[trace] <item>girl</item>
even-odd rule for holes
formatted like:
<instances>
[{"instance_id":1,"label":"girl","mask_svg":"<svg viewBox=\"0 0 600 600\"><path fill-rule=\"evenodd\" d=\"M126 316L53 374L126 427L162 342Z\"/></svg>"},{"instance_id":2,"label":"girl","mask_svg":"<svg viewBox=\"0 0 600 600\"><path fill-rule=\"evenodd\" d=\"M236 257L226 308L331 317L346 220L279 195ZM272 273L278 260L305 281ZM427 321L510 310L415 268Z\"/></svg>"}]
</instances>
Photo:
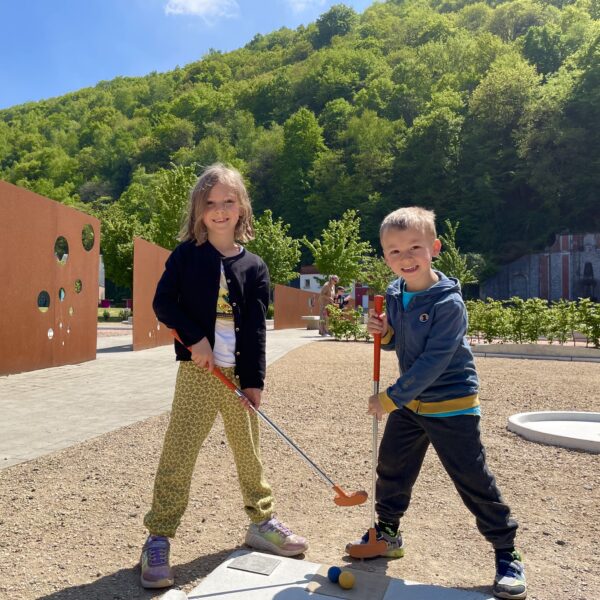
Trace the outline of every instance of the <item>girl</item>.
<instances>
[{"instance_id":1,"label":"girl","mask_svg":"<svg viewBox=\"0 0 600 600\"><path fill-rule=\"evenodd\" d=\"M237 400L230 390L211 373L215 364L240 388L256 408L260 405L265 373L266 311L269 298L269 277L266 265L260 258L244 249L239 243L253 239L252 214L249 198L240 173L221 164L215 164L206 168L192 190L186 222L180 233L181 242L166 261L165 270L157 286L153 307L159 320L176 332L183 343L175 342L176 358L180 361L170 419L155 480L152 506L143 522L150 533L141 551L141 585L148 588L168 587L175 581L169 562L169 538L174 536L187 505L192 474L201 445L208 434L218 413L222 415L225 431L235 459L245 510L251 522L245 541L250 546L285 556L293 556L305 552L308 546L305 539L294 534L275 518L272 491L264 476L260 457L258 420L256 414Z\"/></svg>"}]
</instances>

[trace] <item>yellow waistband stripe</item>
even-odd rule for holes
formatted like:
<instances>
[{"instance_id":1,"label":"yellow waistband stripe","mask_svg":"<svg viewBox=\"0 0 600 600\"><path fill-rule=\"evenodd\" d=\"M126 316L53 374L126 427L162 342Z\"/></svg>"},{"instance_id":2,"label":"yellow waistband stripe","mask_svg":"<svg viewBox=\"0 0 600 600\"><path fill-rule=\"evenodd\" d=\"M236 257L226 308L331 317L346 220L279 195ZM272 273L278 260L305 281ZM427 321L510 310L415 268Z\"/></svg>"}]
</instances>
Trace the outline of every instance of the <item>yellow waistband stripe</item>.
<instances>
[{"instance_id":1,"label":"yellow waistband stripe","mask_svg":"<svg viewBox=\"0 0 600 600\"><path fill-rule=\"evenodd\" d=\"M399 408L390 398L385 391L378 394L378 398L382 406L387 413L390 413Z\"/></svg>"},{"instance_id":2,"label":"yellow waistband stripe","mask_svg":"<svg viewBox=\"0 0 600 600\"><path fill-rule=\"evenodd\" d=\"M388 326L388 330L385 335L381 338L381 342L382 344L386 344L390 342L394 335L394 330L389 324Z\"/></svg>"},{"instance_id":3,"label":"yellow waistband stripe","mask_svg":"<svg viewBox=\"0 0 600 600\"><path fill-rule=\"evenodd\" d=\"M436 402L422 402L416 399L409 402L406 406L409 409L418 414L435 414L449 412L466 409L473 408L480 405L478 394L474 394L466 397L457 398L449 400Z\"/></svg>"}]
</instances>

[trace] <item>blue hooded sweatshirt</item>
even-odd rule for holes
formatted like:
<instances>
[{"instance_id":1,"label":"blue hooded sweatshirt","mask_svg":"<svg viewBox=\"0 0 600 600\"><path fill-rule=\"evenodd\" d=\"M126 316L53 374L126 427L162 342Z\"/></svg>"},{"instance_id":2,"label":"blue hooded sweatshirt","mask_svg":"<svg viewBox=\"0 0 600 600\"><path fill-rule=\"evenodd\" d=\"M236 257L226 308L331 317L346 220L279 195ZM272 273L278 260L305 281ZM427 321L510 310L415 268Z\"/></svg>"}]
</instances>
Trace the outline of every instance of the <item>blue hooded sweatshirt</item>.
<instances>
[{"instance_id":1,"label":"blue hooded sweatshirt","mask_svg":"<svg viewBox=\"0 0 600 600\"><path fill-rule=\"evenodd\" d=\"M467 314L458 281L435 270L439 278L438 282L428 289L414 296L404 309L402 296L404 285L403 278L396 279L386 290L386 311L390 328L382 340L382 348L389 350L395 349L398 358L401 375L399 379L379 396L387 411L406 406L415 412L431 416L443 416L478 411L478 380L473 355L466 338L467 326Z\"/></svg>"}]
</instances>

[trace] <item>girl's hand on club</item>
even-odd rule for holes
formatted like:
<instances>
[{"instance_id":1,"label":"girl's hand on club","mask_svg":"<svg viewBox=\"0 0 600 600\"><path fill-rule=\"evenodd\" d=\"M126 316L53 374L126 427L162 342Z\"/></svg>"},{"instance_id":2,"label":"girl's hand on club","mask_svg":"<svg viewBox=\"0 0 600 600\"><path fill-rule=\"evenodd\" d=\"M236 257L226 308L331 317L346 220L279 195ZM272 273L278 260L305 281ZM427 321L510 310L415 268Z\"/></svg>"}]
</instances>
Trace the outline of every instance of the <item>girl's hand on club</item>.
<instances>
[{"instance_id":1,"label":"girl's hand on club","mask_svg":"<svg viewBox=\"0 0 600 600\"><path fill-rule=\"evenodd\" d=\"M192 356L192 360L199 368L205 368L210 372L212 372L214 368L214 359L212 349L208 340L205 336L198 342L191 346L190 349Z\"/></svg>"},{"instance_id":2,"label":"girl's hand on club","mask_svg":"<svg viewBox=\"0 0 600 600\"><path fill-rule=\"evenodd\" d=\"M373 394L375 395L370 396L368 402L368 407L367 414L371 415L376 417L378 421L381 421L385 412L385 411L379 400L378 394Z\"/></svg>"},{"instance_id":3,"label":"girl's hand on club","mask_svg":"<svg viewBox=\"0 0 600 600\"><path fill-rule=\"evenodd\" d=\"M240 398L245 407L249 410L251 410L250 403L257 409L259 408L261 401L262 390L258 388L246 388L241 390L246 398L246 402L244 404L244 400Z\"/></svg>"},{"instance_id":4,"label":"girl's hand on club","mask_svg":"<svg viewBox=\"0 0 600 600\"><path fill-rule=\"evenodd\" d=\"M377 314L374 309L369 309L369 318L367 324L367 329L368 333L372 335L381 334L382 338L387 332L388 328L387 317L385 313Z\"/></svg>"}]
</instances>

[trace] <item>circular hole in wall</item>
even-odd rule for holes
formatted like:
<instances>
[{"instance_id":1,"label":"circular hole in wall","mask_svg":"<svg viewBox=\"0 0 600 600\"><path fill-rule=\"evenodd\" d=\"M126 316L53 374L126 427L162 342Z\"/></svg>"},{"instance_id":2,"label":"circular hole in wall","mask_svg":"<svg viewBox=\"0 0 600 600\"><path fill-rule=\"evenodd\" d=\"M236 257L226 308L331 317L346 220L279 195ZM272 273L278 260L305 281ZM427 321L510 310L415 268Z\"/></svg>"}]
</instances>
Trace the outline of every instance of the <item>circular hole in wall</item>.
<instances>
[{"instance_id":1,"label":"circular hole in wall","mask_svg":"<svg viewBox=\"0 0 600 600\"><path fill-rule=\"evenodd\" d=\"M86 224L82 230L82 242L83 246L86 251L90 251L94 245L95 237L94 230L91 224Z\"/></svg>"},{"instance_id":2,"label":"circular hole in wall","mask_svg":"<svg viewBox=\"0 0 600 600\"><path fill-rule=\"evenodd\" d=\"M68 312L70 316L73 316L74 312L74 310L72 306L70 307L69 308Z\"/></svg>"},{"instance_id":3,"label":"circular hole in wall","mask_svg":"<svg viewBox=\"0 0 600 600\"><path fill-rule=\"evenodd\" d=\"M50 296L47 291L43 290L38 294L37 303L38 309L43 313L47 312L49 308L50 304Z\"/></svg>"},{"instance_id":4,"label":"circular hole in wall","mask_svg":"<svg viewBox=\"0 0 600 600\"><path fill-rule=\"evenodd\" d=\"M81 280L79 279L78 278L75 282L74 287L76 293L81 293L83 285Z\"/></svg>"},{"instance_id":5,"label":"circular hole in wall","mask_svg":"<svg viewBox=\"0 0 600 600\"><path fill-rule=\"evenodd\" d=\"M68 257L68 253L69 249L68 247L68 243L65 237L59 236L55 242L54 249L54 253L58 263L62 265L66 264Z\"/></svg>"},{"instance_id":6,"label":"circular hole in wall","mask_svg":"<svg viewBox=\"0 0 600 600\"><path fill-rule=\"evenodd\" d=\"M54 336L54 332L52 328L49 328L48 331L47 336L48 334L48 339L52 340Z\"/></svg>"},{"instance_id":7,"label":"circular hole in wall","mask_svg":"<svg viewBox=\"0 0 600 600\"><path fill-rule=\"evenodd\" d=\"M61 287L59 290L58 295L59 301L63 302L66 294L65 289Z\"/></svg>"}]
</instances>

